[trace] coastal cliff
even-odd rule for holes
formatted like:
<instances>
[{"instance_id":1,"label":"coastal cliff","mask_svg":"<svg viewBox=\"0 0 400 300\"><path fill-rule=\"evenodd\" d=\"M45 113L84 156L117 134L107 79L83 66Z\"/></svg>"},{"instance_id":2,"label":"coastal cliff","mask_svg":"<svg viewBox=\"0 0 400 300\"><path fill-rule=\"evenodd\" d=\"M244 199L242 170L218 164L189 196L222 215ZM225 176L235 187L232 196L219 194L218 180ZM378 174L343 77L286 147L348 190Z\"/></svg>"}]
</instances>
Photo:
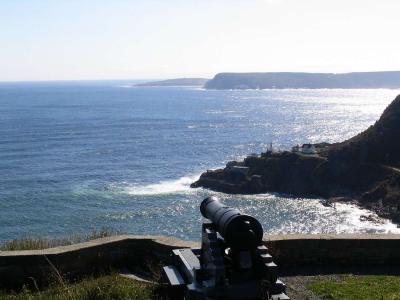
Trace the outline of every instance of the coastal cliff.
<instances>
[{"instance_id":1,"label":"coastal cliff","mask_svg":"<svg viewBox=\"0 0 400 300\"><path fill-rule=\"evenodd\" d=\"M360 72L336 74L337 73L306 73L284 72L250 73L219 73L212 79L204 84L205 89L214 89L218 90L229 89L274 89L297 88L304 88L313 89L326 88L330 89L339 88L353 89L362 88L400 88L400 71L390 71L386 72Z\"/></svg>"},{"instance_id":2,"label":"coastal cliff","mask_svg":"<svg viewBox=\"0 0 400 300\"><path fill-rule=\"evenodd\" d=\"M400 96L398 96L387 108L377 122L365 131L354 137L341 143L333 144L315 144L315 153L309 154L298 151L289 151L274 153L269 151L257 156L249 156L241 162L229 162L225 168L204 172L197 181L190 186L194 187L203 187L222 192L236 194L252 194L270 192L279 192L301 197L321 197L337 201L353 201L366 208L376 211L379 215L400 223Z\"/></svg>"}]
</instances>

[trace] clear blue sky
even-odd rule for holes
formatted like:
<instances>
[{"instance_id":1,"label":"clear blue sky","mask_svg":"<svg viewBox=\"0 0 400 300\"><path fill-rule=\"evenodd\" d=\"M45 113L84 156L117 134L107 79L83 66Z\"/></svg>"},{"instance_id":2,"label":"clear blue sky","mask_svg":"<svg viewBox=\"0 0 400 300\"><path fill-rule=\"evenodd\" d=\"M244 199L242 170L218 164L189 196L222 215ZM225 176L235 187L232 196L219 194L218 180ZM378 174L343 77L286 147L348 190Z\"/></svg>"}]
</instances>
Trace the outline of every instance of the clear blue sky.
<instances>
[{"instance_id":1,"label":"clear blue sky","mask_svg":"<svg viewBox=\"0 0 400 300\"><path fill-rule=\"evenodd\" d=\"M336 72L382 70L400 70L400 0L394 0L234 0L148 0L142 1L106 0L0 0L0 80L118 79L161 78L188 76L210 76L223 71L329 71Z\"/></svg>"}]
</instances>

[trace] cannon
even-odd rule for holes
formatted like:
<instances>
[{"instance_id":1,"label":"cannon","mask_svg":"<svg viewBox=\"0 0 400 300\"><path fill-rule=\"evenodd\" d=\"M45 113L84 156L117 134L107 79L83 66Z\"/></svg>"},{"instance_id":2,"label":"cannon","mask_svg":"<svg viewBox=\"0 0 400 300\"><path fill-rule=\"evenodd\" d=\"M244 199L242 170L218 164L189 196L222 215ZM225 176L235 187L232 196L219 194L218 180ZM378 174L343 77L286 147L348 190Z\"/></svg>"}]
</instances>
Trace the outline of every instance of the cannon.
<instances>
[{"instance_id":1,"label":"cannon","mask_svg":"<svg viewBox=\"0 0 400 300\"><path fill-rule=\"evenodd\" d=\"M290 299L286 294L286 285L277 278L277 267L267 249L262 243L263 233L262 225L254 217L243 214L236 209L225 206L215 197L208 197L201 202L200 211L204 218L209 219L202 224L201 249L176 249L172 251L172 264L162 268L169 287L166 299L213 300L221 299L244 300L285 300Z\"/></svg>"}]
</instances>

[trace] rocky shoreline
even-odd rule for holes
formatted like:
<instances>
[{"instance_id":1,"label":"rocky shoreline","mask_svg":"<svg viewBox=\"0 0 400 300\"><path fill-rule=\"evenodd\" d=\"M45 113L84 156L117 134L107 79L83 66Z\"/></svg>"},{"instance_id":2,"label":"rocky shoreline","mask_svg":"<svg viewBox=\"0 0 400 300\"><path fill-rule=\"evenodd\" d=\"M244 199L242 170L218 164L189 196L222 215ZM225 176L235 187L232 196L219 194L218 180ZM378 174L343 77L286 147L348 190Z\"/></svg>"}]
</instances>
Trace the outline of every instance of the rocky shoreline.
<instances>
[{"instance_id":1,"label":"rocky shoreline","mask_svg":"<svg viewBox=\"0 0 400 300\"><path fill-rule=\"evenodd\" d=\"M400 97L399 95L385 111L379 121L364 132L349 140L336 144L325 144L312 145L316 150L314 154L291 151L277 152L268 151L258 156L254 155L248 156L242 161L235 161L229 162L224 169L210 170L202 174L199 179L190 186L193 188L202 187L221 192L232 194L254 194L270 192L289 194L295 197L321 197L327 199L327 203L332 202L352 202L362 207L376 212L378 216L389 219L400 224Z\"/></svg>"},{"instance_id":2,"label":"rocky shoreline","mask_svg":"<svg viewBox=\"0 0 400 300\"><path fill-rule=\"evenodd\" d=\"M352 203L375 212L381 217L387 218L400 224L400 206L397 200L385 196L389 187L394 187L400 196L400 174L389 168L376 165L349 165L332 162L323 157L307 156L290 152L282 152L280 153L262 153L260 157L249 156L241 162L231 162L223 169L209 170L201 175L199 179L190 186L193 188L202 187L221 192L232 194L256 194L270 192L289 194L295 197L321 197L327 199L327 205L336 202Z\"/></svg>"}]
</instances>

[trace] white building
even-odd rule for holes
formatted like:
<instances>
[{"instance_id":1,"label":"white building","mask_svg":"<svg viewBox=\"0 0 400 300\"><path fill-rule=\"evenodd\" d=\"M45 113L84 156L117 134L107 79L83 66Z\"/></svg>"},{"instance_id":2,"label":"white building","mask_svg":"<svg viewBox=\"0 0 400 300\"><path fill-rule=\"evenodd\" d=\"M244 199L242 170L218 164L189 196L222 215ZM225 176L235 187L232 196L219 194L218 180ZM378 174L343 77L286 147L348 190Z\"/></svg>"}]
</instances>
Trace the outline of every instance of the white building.
<instances>
[{"instance_id":1,"label":"white building","mask_svg":"<svg viewBox=\"0 0 400 300\"><path fill-rule=\"evenodd\" d=\"M316 150L315 146L312 144L303 144L301 147L301 153L306 154L315 154L317 153Z\"/></svg>"}]
</instances>

